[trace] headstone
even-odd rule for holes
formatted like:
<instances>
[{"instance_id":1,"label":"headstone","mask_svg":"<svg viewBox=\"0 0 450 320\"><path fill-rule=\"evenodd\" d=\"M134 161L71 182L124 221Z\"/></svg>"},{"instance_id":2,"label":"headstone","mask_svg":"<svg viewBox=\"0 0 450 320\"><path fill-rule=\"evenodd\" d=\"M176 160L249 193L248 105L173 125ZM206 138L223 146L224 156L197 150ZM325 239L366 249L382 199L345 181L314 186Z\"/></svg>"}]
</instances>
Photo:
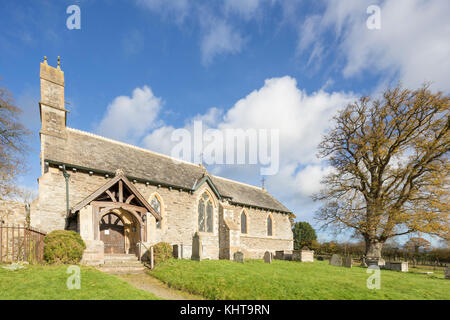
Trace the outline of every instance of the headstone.
<instances>
[{"instance_id":1,"label":"headstone","mask_svg":"<svg viewBox=\"0 0 450 320\"><path fill-rule=\"evenodd\" d=\"M386 262L385 267L386 269L403 272L408 272L408 262Z\"/></svg>"},{"instance_id":2,"label":"headstone","mask_svg":"<svg viewBox=\"0 0 450 320\"><path fill-rule=\"evenodd\" d=\"M331 265L338 266L342 266L343 264L342 258L341 256L337 254L333 254L330 260L329 264Z\"/></svg>"},{"instance_id":3,"label":"headstone","mask_svg":"<svg viewBox=\"0 0 450 320\"><path fill-rule=\"evenodd\" d=\"M381 258L367 257L366 260L366 262L368 266L375 265L379 267L385 267L386 262L385 261L385 260Z\"/></svg>"},{"instance_id":4,"label":"headstone","mask_svg":"<svg viewBox=\"0 0 450 320\"><path fill-rule=\"evenodd\" d=\"M273 253L266 251L264 255L264 262L267 263L272 263L272 254Z\"/></svg>"},{"instance_id":5,"label":"headstone","mask_svg":"<svg viewBox=\"0 0 450 320\"><path fill-rule=\"evenodd\" d=\"M450 279L450 267L446 267L444 271L445 277L445 279Z\"/></svg>"},{"instance_id":6,"label":"headstone","mask_svg":"<svg viewBox=\"0 0 450 320\"><path fill-rule=\"evenodd\" d=\"M200 238L200 235L196 232L193 237L192 244L192 254L191 258L192 260L201 261L202 259L202 242Z\"/></svg>"},{"instance_id":7,"label":"headstone","mask_svg":"<svg viewBox=\"0 0 450 320\"><path fill-rule=\"evenodd\" d=\"M302 249L300 250L294 250L292 254L292 259L293 261L310 262L314 262L314 251L307 249Z\"/></svg>"},{"instance_id":8,"label":"headstone","mask_svg":"<svg viewBox=\"0 0 450 320\"><path fill-rule=\"evenodd\" d=\"M275 254L275 259L280 260L284 260L284 251L276 251Z\"/></svg>"},{"instance_id":9,"label":"headstone","mask_svg":"<svg viewBox=\"0 0 450 320\"><path fill-rule=\"evenodd\" d=\"M233 257L234 261L242 263L244 263L244 256L243 252L239 251L238 251L234 253Z\"/></svg>"},{"instance_id":10,"label":"headstone","mask_svg":"<svg viewBox=\"0 0 450 320\"><path fill-rule=\"evenodd\" d=\"M351 256L347 256L346 258L345 256L343 263L344 267L351 268L352 268L353 260Z\"/></svg>"},{"instance_id":11,"label":"headstone","mask_svg":"<svg viewBox=\"0 0 450 320\"><path fill-rule=\"evenodd\" d=\"M275 254L275 259L280 260L292 260L293 251L286 250L282 250L280 251L276 251Z\"/></svg>"},{"instance_id":12,"label":"headstone","mask_svg":"<svg viewBox=\"0 0 450 320\"><path fill-rule=\"evenodd\" d=\"M183 246L181 243L180 245L176 244L174 245L173 246L173 257L176 259L182 259L183 257Z\"/></svg>"}]
</instances>

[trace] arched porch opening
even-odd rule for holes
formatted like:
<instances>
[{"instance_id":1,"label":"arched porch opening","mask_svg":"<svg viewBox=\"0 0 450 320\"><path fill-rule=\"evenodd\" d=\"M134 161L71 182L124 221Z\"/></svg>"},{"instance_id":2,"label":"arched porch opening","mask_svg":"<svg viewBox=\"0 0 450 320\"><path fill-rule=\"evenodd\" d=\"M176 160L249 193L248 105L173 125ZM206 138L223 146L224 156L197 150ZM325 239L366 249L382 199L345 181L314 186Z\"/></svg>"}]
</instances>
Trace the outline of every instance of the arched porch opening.
<instances>
[{"instance_id":1,"label":"arched porch opening","mask_svg":"<svg viewBox=\"0 0 450 320\"><path fill-rule=\"evenodd\" d=\"M84 228L92 228L92 240L104 242L104 254L118 253L135 254L140 258L143 253L140 246L147 241L147 224L145 223L148 216L153 215L157 221L161 221L161 216L154 210L133 184L132 185L122 173L118 175L71 209L72 213L76 213L90 205L92 209L91 219L85 220Z\"/></svg>"}]
</instances>

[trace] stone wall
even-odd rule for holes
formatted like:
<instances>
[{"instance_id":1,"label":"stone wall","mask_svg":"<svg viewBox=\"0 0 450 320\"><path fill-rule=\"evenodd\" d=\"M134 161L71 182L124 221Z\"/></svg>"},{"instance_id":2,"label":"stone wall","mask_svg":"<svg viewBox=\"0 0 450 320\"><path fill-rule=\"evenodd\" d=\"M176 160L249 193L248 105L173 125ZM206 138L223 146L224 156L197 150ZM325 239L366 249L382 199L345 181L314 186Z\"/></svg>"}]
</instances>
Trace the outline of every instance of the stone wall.
<instances>
[{"instance_id":1,"label":"stone wall","mask_svg":"<svg viewBox=\"0 0 450 320\"><path fill-rule=\"evenodd\" d=\"M4 200L0 200L0 224L14 224L25 225L26 219L26 213L25 204L20 202L10 201Z\"/></svg>"},{"instance_id":2,"label":"stone wall","mask_svg":"<svg viewBox=\"0 0 450 320\"><path fill-rule=\"evenodd\" d=\"M245 254L245 258L262 258L265 251L288 250L293 250L292 234L289 220L286 214L246 208L247 216L247 234L240 234L240 215L243 208L225 203L221 203L209 186L206 184L193 193L169 188L143 184L138 182L134 184L140 193L150 202L153 196L157 194L161 202L161 212L162 218L161 229L156 228L156 219L150 215L147 221L147 247L162 241L174 244L183 245L183 255L186 259L190 255L192 244L192 238L198 228L198 200L205 191L209 193L213 200L213 233L200 232L203 248L203 258L215 259L232 257L229 252L224 256L219 250L223 243L219 244L219 235L223 236L227 233L221 224L220 207L226 205L229 219L238 227L227 235L229 243L234 238L233 244L227 246L240 247ZM31 225L46 232L60 229L64 229L66 221L66 187L62 169L50 166L39 179L39 199L31 206ZM113 178L81 171L70 171L69 186L69 206L73 207ZM267 217L269 213L273 218L273 236L267 236Z\"/></svg>"}]
</instances>

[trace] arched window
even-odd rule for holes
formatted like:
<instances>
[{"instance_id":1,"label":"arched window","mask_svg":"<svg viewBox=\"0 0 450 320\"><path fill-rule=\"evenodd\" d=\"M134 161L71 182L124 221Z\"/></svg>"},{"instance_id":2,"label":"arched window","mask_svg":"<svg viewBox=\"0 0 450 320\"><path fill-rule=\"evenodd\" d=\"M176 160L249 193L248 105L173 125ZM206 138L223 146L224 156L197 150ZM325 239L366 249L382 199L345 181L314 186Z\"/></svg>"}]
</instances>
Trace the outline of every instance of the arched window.
<instances>
[{"instance_id":1,"label":"arched window","mask_svg":"<svg viewBox=\"0 0 450 320\"><path fill-rule=\"evenodd\" d=\"M198 228L200 232L213 232L213 208L212 201L208 193L204 192L201 197L199 201L198 208Z\"/></svg>"},{"instance_id":2,"label":"arched window","mask_svg":"<svg viewBox=\"0 0 450 320\"><path fill-rule=\"evenodd\" d=\"M154 195L150 203L151 207L161 216L161 203L157 196L155 195ZM156 227L157 229L161 229L161 220L160 220L156 222Z\"/></svg>"},{"instance_id":3,"label":"arched window","mask_svg":"<svg viewBox=\"0 0 450 320\"><path fill-rule=\"evenodd\" d=\"M241 233L243 234L247 234L247 216L245 212L243 211L242 210L241 217Z\"/></svg>"},{"instance_id":4,"label":"arched window","mask_svg":"<svg viewBox=\"0 0 450 320\"><path fill-rule=\"evenodd\" d=\"M272 236L273 232L272 231L273 224L272 217L269 215L267 218L267 234L268 236Z\"/></svg>"}]
</instances>

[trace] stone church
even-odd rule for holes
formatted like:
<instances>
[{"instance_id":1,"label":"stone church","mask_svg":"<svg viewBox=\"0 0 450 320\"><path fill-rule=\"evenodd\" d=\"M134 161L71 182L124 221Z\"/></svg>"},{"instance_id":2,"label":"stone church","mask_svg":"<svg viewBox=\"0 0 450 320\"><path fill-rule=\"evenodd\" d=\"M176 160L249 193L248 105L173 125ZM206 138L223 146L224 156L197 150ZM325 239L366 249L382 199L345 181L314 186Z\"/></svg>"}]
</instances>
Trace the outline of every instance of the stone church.
<instances>
[{"instance_id":1,"label":"stone church","mask_svg":"<svg viewBox=\"0 0 450 320\"><path fill-rule=\"evenodd\" d=\"M182 257L190 259L194 235L198 235L201 240L203 258L216 259L232 259L234 252L242 251L246 258L262 258L265 251L293 250L293 238L289 217L291 211L270 194L265 189L212 175L202 165L185 162L177 162L171 157L90 133L67 127L68 112L65 108L64 97L65 80L58 60L58 67L49 66L46 59L40 65L41 100L39 104L41 121L40 139L41 143L41 175L38 179L40 197L31 204L30 217L31 225L47 232L54 230L69 229L78 231L88 246L82 261L94 265L103 263L105 254L130 254L143 255L147 248L159 242L167 242L180 248Z\"/></svg>"}]
</instances>

